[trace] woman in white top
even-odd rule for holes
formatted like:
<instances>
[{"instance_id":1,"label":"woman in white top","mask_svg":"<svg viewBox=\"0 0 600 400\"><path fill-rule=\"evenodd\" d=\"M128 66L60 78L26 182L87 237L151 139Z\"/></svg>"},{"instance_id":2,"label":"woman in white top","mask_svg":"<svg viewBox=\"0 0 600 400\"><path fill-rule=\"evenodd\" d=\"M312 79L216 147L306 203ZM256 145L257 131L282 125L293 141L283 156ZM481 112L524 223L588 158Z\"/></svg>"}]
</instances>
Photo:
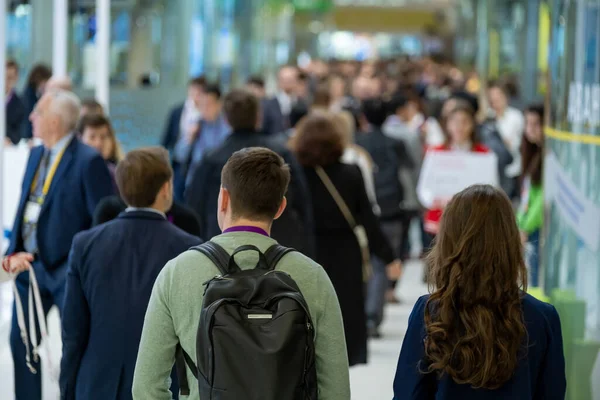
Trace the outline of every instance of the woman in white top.
<instances>
[{"instance_id":1,"label":"woman in white top","mask_svg":"<svg viewBox=\"0 0 600 400\"><path fill-rule=\"evenodd\" d=\"M496 82L492 82L488 87L488 96L490 105L495 118L498 131L503 140L506 147L510 152L513 157L513 162L507 166L504 172L507 179L510 183L510 187L505 188L509 197L514 197L518 196L518 179L521 174L522 170L521 154L520 150L524 130L525 122L523 114L520 110L509 106L509 98L506 89L500 84Z\"/></svg>"}]
</instances>

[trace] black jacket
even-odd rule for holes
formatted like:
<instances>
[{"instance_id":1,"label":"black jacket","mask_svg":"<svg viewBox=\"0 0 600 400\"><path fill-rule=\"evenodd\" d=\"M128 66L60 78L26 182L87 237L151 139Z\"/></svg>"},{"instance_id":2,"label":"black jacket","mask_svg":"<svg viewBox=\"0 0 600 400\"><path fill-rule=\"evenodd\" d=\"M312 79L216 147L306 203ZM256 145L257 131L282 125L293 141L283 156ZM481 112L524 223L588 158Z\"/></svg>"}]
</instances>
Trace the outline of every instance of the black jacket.
<instances>
[{"instance_id":1,"label":"black jacket","mask_svg":"<svg viewBox=\"0 0 600 400\"><path fill-rule=\"evenodd\" d=\"M378 205L380 206L382 219L395 219L400 217L403 213L402 203L404 199L405 190L409 190L409 188L404 188L400 180L400 173L402 169L412 169L415 165L413 158L408 152L403 142L384 135L379 128L369 133L359 135L357 139L357 144L363 147L371 156L375 164L374 180Z\"/></svg>"},{"instance_id":2,"label":"black jacket","mask_svg":"<svg viewBox=\"0 0 600 400\"><path fill-rule=\"evenodd\" d=\"M291 169L291 182L286 196L288 201L287 209L279 219L274 222L271 235L283 245L293 248L309 256L314 255L314 227L313 212L304 173L302 169L291 152L276 138L254 131L234 131L221 146L205 156L200 164L192 173L191 182L186 191L185 202L199 215L201 227L201 236L207 240L221 233L217 220L218 196L221 184L221 170L233 153L244 148L253 147L263 147L271 149L282 156Z\"/></svg>"},{"instance_id":3,"label":"black jacket","mask_svg":"<svg viewBox=\"0 0 600 400\"><path fill-rule=\"evenodd\" d=\"M9 101L6 105L6 137L10 139L13 144L18 144L22 137L23 129L23 123L27 118L25 106L19 96L14 91Z\"/></svg>"},{"instance_id":4,"label":"black jacket","mask_svg":"<svg viewBox=\"0 0 600 400\"><path fill-rule=\"evenodd\" d=\"M166 122L162 139L161 144L170 152L172 152L174 148L180 133L180 123L184 107L184 104L181 104L174 107L170 112Z\"/></svg>"}]
</instances>

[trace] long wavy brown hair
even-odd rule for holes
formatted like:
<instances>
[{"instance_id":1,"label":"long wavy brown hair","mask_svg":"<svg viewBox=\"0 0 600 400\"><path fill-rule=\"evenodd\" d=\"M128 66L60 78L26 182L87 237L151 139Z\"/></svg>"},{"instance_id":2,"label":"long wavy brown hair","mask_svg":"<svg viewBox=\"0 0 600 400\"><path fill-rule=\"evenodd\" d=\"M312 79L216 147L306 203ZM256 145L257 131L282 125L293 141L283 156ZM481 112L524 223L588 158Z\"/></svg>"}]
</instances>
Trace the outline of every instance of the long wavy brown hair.
<instances>
[{"instance_id":1,"label":"long wavy brown hair","mask_svg":"<svg viewBox=\"0 0 600 400\"><path fill-rule=\"evenodd\" d=\"M510 200L503 192L489 185L474 185L454 196L444 211L439 232L427 260L432 288L425 311L426 338L424 343L426 358L421 366L425 373L436 372L440 377L446 375L452 378L456 383L469 385L475 388L498 389L511 378L526 348L526 332L521 305L521 298L527 286L527 275L520 236Z\"/></svg>"}]
</instances>

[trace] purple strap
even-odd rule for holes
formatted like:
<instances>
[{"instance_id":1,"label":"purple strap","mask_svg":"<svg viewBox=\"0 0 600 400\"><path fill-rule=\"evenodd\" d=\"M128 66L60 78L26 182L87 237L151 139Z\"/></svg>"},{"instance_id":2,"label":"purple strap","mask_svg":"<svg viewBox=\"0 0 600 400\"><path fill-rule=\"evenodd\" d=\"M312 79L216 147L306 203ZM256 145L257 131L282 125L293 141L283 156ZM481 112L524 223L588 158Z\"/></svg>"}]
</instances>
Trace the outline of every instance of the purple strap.
<instances>
[{"instance_id":1,"label":"purple strap","mask_svg":"<svg viewBox=\"0 0 600 400\"><path fill-rule=\"evenodd\" d=\"M234 226L224 230L223 233L240 232L250 232L260 234L269 237L269 235L264 229L254 226Z\"/></svg>"}]
</instances>

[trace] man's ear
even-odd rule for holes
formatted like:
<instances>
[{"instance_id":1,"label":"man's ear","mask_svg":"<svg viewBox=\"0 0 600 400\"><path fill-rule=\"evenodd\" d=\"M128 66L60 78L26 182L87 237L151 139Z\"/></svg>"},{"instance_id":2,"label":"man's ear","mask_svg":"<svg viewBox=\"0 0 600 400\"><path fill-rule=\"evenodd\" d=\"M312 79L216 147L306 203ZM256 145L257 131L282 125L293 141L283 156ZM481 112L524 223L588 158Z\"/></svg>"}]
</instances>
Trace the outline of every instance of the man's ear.
<instances>
[{"instance_id":1,"label":"man's ear","mask_svg":"<svg viewBox=\"0 0 600 400\"><path fill-rule=\"evenodd\" d=\"M229 205L230 199L230 195L227 189L226 189L222 187L220 189L220 194L219 198L220 198L219 210L224 213L225 213Z\"/></svg>"},{"instance_id":2,"label":"man's ear","mask_svg":"<svg viewBox=\"0 0 600 400\"><path fill-rule=\"evenodd\" d=\"M287 206L287 198L284 196L282 201L276 214L274 218L274 220L277 220L282 215L285 210Z\"/></svg>"}]
</instances>

